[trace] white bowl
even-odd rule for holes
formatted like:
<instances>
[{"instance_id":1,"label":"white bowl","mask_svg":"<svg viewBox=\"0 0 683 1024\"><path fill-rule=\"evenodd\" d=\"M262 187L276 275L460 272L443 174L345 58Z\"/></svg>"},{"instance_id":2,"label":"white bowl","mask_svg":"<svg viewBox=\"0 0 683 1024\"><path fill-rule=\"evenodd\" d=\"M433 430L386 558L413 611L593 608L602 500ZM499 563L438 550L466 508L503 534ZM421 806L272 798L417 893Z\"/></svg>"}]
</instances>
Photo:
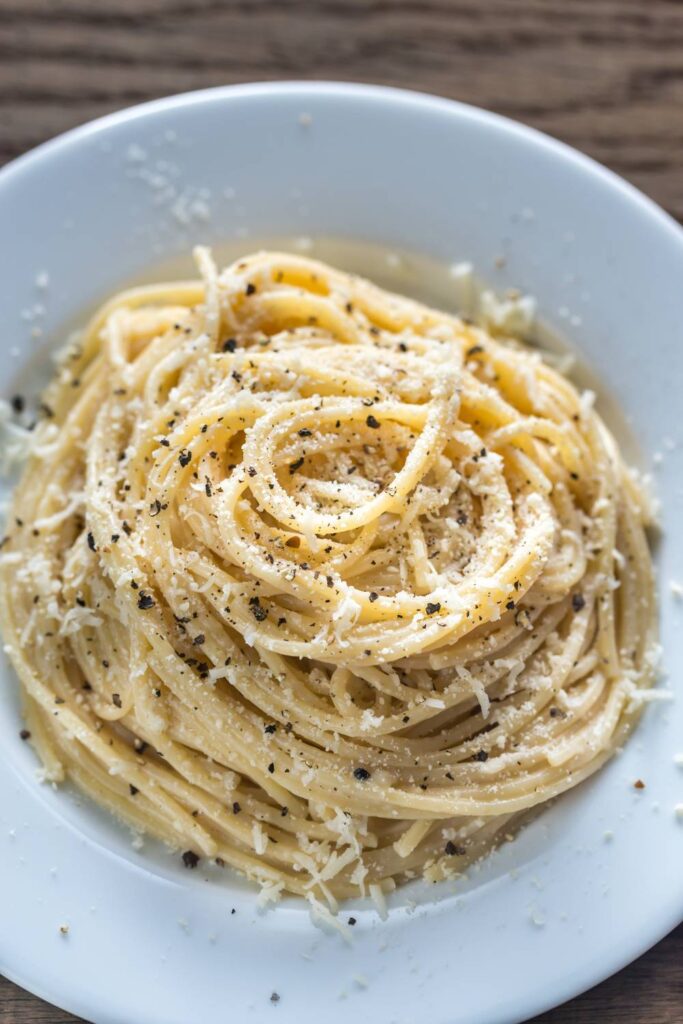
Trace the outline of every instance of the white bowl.
<instances>
[{"instance_id":1,"label":"white bowl","mask_svg":"<svg viewBox=\"0 0 683 1024\"><path fill-rule=\"evenodd\" d=\"M42 337L57 345L59 333L107 293L188 251L194 242L232 242L245 250L269 236L346 237L426 254L440 261L468 260L497 287L518 286L537 296L543 318L568 332L612 396L621 403L647 462L662 453L655 470L664 526L659 557L664 664L674 684L683 666L683 619L668 585L672 577L683 578L683 416L683 231L632 187L556 141L493 115L444 100L374 87L294 83L231 87L170 98L102 119L37 149L0 173L0 220L6 257L0 283L3 392L34 389ZM630 745L596 778L568 795L461 888L421 896L416 909L399 893L385 922L361 906L351 946L315 928L295 900L261 915L248 885L190 874L157 849L134 851L128 834L87 802L36 784L33 753L21 741L16 679L5 670L0 718L1 970L36 993L98 1024L201 1024L219 1018L339 1023L360 1012L382 1024L423 1020L433 1024L507 1024L527 1018L595 984L652 945L683 917L683 824L673 812L683 793L683 775L672 759L683 746L681 702L651 706ZM377 255L377 276L386 278L386 265ZM648 788L638 793L631 783L640 776Z\"/></svg>"}]
</instances>

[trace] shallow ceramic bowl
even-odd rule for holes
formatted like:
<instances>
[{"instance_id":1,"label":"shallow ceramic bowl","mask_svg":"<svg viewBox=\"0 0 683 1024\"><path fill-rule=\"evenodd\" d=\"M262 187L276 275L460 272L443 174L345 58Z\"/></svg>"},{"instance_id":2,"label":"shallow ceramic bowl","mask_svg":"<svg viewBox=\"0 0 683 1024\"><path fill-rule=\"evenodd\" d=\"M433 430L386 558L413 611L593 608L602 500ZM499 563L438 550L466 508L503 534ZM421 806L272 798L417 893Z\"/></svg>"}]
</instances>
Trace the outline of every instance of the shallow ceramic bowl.
<instances>
[{"instance_id":1,"label":"shallow ceramic bowl","mask_svg":"<svg viewBox=\"0 0 683 1024\"><path fill-rule=\"evenodd\" d=\"M426 255L445 263L466 259L497 287L516 286L534 293L545 321L568 332L611 396L621 404L661 498L663 534L658 550L664 668L674 688L683 668L683 605L676 606L669 582L683 576L683 415L683 232L652 203L612 174L557 142L494 115L440 99L372 87L296 83L232 87L180 96L128 110L67 134L17 161L0 173L0 218L4 256L0 287L1 388L4 394L35 390L40 357L92 304L131 279L148 278L199 241L248 250L258 241L276 236L353 239ZM259 914L252 888L230 876L186 871L154 844L133 850L128 832L74 794L38 785L33 752L21 741L16 679L5 665L0 706L0 969L33 992L98 1024L203 1024L221 1019L334 1024L361 1016L379 1023L498 1024L520 1021L595 984L655 943L683 917L683 826L673 809L683 798L683 774L673 761L683 744L682 702L651 705L628 748L594 779L565 797L461 886L397 893L386 921L358 903L352 944L312 926L306 909L293 900Z\"/></svg>"}]
</instances>

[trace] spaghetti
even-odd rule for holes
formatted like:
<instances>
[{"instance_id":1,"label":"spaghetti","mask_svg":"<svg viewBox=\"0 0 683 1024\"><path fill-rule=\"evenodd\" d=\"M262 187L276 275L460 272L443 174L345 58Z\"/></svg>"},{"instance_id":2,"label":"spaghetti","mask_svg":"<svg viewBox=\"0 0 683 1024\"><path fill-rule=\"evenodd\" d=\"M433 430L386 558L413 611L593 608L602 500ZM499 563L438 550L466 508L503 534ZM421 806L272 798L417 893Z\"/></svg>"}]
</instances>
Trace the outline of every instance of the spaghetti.
<instances>
[{"instance_id":1,"label":"spaghetti","mask_svg":"<svg viewBox=\"0 0 683 1024\"><path fill-rule=\"evenodd\" d=\"M202 281L141 288L120 294L98 312L48 388L28 465L16 490L0 566L4 641L23 685L28 729L50 780L68 778L130 824L173 843L190 867L202 856L232 866L263 885L266 899L287 891L335 909L338 899L368 892L379 899L397 883L421 875L433 881L453 876L513 832L528 813L595 772L623 742L638 716L638 691L652 683L655 616L645 503L613 440L589 401L530 348L307 259L274 253L257 253L218 274L207 251L197 250Z\"/></svg>"}]
</instances>

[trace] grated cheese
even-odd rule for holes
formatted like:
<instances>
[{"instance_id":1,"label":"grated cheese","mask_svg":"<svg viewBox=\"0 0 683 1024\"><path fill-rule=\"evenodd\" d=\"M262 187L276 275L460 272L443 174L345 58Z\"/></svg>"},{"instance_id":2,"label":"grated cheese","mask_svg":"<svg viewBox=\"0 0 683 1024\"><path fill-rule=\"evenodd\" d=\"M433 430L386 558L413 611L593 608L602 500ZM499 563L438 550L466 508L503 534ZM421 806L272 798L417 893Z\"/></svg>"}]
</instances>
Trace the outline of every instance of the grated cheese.
<instances>
[{"instance_id":1,"label":"grated cheese","mask_svg":"<svg viewBox=\"0 0 683 1024\"><path fill-rule=\"evenodd\" d=\"M536 316L537 306L536 300L532 297L527 295L501 297L491 290L484 290L479 297L480 311L480 316L483 322L488 328L516 337L527 335L532 327Z\"/></svg>"}]
</instances>

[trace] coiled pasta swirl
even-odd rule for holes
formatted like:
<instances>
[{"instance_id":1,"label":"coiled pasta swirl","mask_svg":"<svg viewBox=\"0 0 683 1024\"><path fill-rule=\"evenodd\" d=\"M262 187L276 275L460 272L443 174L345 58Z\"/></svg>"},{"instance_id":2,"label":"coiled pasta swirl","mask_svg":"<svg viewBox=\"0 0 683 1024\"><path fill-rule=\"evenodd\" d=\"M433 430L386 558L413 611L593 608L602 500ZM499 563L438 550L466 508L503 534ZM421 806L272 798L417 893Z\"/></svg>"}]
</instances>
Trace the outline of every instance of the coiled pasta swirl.
<instances>
[{"instance_id":1,"label":"coiled pasta swirl","mask_svg":"<svg viewBox=\"0 0 683 1024\"><path fill-rule=\"evenodd\" d=\"M202 281L138 289L118 295L95 316L44 398L48 411L13 502L12 527L1 557L3 632L24 688L29 729L50 778L68 777L135 827L157 834L182 850L188 867L204 856L231 865L265 886L268 897L286 890L335 907L337 898L387 890L408 877L449 878L514 831L523 816L597 770L622 742L637 717L636 690L651 683L655 607L643 503L612 438L588 401L531 349L311 260L262 252L217 273L207 251L198 251Z\"/></svg>"}]
</instances>

